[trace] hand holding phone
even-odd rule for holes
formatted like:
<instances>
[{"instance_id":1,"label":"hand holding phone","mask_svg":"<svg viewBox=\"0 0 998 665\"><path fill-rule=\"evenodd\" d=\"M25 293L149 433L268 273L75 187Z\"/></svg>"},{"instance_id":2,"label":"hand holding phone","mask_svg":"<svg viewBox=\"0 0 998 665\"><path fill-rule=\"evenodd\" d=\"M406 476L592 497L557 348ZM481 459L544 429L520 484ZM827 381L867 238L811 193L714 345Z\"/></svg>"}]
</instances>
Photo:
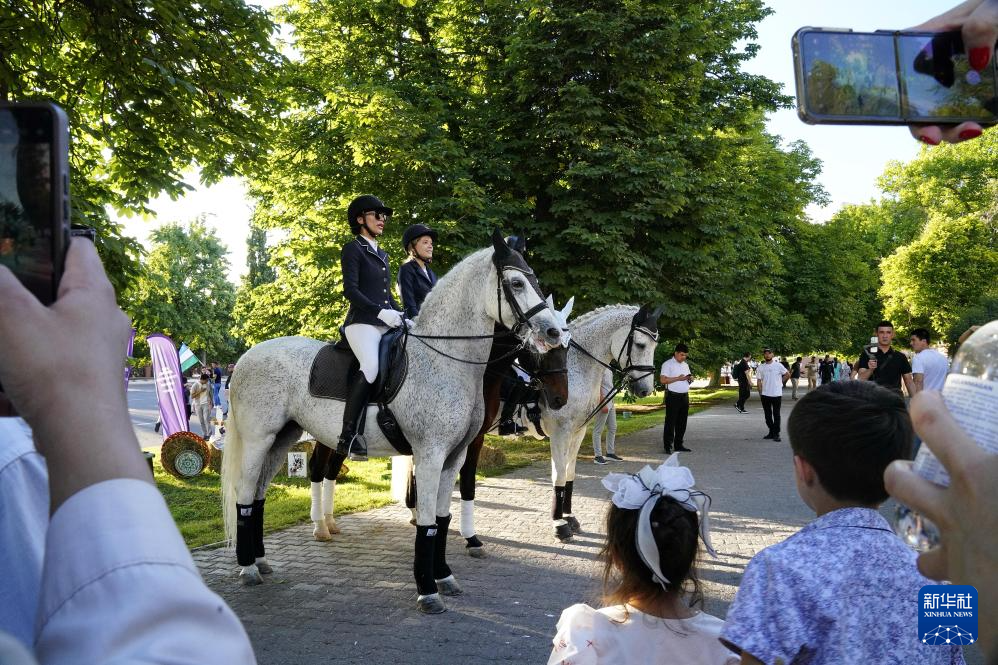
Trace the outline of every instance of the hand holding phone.
<instances>
[{"instance_id":1,"label":"hand holding phone","mask_svg":"<svg viewBox=\"0 0 998 665\"><path fill-rule=\"evenodd\" d=\"M982 125L998 123L998 88L994 58L987 58L985 65L968 57L960 32L896 31L865 33L823 28L802 28L794 35L793 44L799 116L806 122L813 124L881 124L944 123L957 125L968 121Z\"/></svg>"},{"instance_id":2,"label":"hand holding phone","mask_svg":"<svg viewBox=\"0 0 998 665\"><path fill-rule=\"evenodd\" d=\"M939 32L959 30L961 34L971 67L979 71L991 66L998 37L998 0L970 0L961 3L947 11L911 29L913 30ZM982 132L983 126L976 122L966 122L955 125L913 125L908 128L914 137L930 145L935 145L943 141L954 143L978 137Z\"/></svg>"}]
</instances>

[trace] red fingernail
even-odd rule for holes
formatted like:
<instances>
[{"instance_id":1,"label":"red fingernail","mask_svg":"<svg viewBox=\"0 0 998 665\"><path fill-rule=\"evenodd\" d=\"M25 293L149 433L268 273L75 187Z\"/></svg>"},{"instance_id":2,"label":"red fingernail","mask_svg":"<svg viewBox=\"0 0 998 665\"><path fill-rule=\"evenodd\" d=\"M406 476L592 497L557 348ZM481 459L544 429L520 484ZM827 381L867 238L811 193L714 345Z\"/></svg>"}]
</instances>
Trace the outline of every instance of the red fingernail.
<instances>
[{"instance_id":1,"label":"red fingernail","mask_svg":"<svg viewBox=\"0 0 998 665\"><path fill-rule=\"evenodd\" d=\"M922 134L919 138L922 142L932 146L938 145L940 141L935 140L928 136Z\"/></svg>"},{"instance_id":2,"label":"red fingernail","mask_svg":"<svg viewBox=\"0 0 998 665\"><path fill-rule=\"evenodd\" d=\"M982 131L978 129L972 128L968 128L961 132L958 135L961 140L967 140L979 137L982 133Z\"/></svg>"},{"instance_id":3,"label":"red fingernail","mask_svg":"<svg viewBox=\"0 0 998 665\"><path fill-rule=\"evenodd\" d=\"M983 70L987 65L991 56L991 49L987 47L976 47L969 50L969 62L972 68L978 71Z\"/></svg>"}]
</instances>

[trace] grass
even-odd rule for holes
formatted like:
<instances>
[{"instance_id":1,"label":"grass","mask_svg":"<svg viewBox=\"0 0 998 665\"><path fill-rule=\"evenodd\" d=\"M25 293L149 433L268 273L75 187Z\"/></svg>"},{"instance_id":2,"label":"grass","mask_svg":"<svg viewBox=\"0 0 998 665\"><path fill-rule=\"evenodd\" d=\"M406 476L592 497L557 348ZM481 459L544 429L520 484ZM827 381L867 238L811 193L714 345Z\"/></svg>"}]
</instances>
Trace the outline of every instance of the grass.
<instances>
[{"instance_id":1,"label":"grass","mask_svg":"<svg viewBox=\"0 0 998 665\"><path fill-rule=\"evenodd\" d=\"M224 539L220 492L220 476L209 469L193 479L181 480L165 472L160 464L157 446L144 449L157 455L154 464L155 480L188 546L192 548L218 543ZM391 503L390 486L391 471L389 458L373 458L367 462L346 462L350 470L345 479L338 481L335 498L337 516L384 506ZM310 502L310 485L307 478L285 478L278 476L268 490L265 517L265 531L270 532L308 521ZM485 444L500 448L505 455L505 464L479 469L479 478L501 475L535 462L550 460L549 442L528 438L509 439L488 435ZM664 419L661 392L631 403L618 402L617 437L659 425ZM716 404L732 401L736 397L737 388L691 389L690 414L696 413ZM580 450L580 458L589 457L589 448L584 444ZM631 417L622 417L625 410L631 413ZM587 441L591 431L591 423L587 430Z\"/></svg>"}]
</instances>

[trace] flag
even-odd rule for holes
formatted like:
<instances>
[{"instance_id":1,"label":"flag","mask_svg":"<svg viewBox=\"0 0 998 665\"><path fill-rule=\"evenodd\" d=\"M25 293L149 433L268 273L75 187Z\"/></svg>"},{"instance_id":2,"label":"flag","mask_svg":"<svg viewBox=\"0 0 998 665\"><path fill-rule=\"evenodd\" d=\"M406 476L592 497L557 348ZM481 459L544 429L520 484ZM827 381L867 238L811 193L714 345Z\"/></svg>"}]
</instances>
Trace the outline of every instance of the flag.
<instances>
[{"instance_id":1,"label":"flag","mask_svg":"<svg viewBox=\"0 0 998 665\"><path fill-rule=\"evenodd\" d=\"M163 334L155 333L147 337L152 359L158 403L162 425L161 429L164 439L177 432L188 430L183 393L183 379L178 362L178 353L171 339Z\"/></svg>"},{"instance_id":2,"label":"flag","mask_svg":"<svg viewBox=\"0 0 998 665\"><path fill-rule=\"evenodd\" d=\"M186 372L191 367L200 361L197 357L186 345L182 343L178 354L179 356L179 361L181 372Z\"/></svg>"}]
</instances>

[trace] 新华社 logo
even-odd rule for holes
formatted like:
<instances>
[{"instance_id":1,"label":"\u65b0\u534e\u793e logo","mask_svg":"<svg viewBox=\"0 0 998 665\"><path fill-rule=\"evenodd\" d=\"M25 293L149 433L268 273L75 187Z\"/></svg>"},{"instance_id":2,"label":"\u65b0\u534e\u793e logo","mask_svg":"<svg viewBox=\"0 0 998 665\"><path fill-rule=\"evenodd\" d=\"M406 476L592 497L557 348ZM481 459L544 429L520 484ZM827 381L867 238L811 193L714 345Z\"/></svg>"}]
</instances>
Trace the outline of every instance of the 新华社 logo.
<instances>
[{"instance_id":1,"label":"\u65b0\u534e\u793e logo","mask_svg":"<svg viewBox=\"0 0 998 665\"><path fill-rule=\"evenodd\" d=\"M925 645L968 645L976 642L978 634L978 594L976 589L969 585L926 585L921 588L918 595L919 619L918 623L919 639Z\"/></svg>"}]
</instances>

